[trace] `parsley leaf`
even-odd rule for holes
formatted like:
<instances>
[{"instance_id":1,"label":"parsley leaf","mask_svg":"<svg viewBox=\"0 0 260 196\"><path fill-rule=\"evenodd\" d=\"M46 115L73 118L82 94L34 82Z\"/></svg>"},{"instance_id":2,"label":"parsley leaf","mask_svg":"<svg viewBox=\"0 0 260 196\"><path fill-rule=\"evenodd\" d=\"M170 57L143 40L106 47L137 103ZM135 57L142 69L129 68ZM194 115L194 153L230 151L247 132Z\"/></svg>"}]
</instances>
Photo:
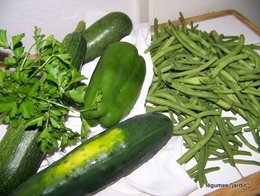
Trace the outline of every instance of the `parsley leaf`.
<instances>
[{"instance_id":1,"label":"parsley leaf","mask_svg":"<svg viewBox=\"0 0 260 196\"><path fill-rule=\"evenodd\" d=\"M24 33L18 34L12 37L11 43L9 45L7 38L6 30L0 30L0 47L9 50L10 55L4 59L5 69L0 69L0 122L14 126L20 125L16 122L25 122L25 131L36 128L41 132L37 138L42 152L51 152L55 149L59 148L64 149L66 146L74 144L81 138L86 136L88 132L88 125L86 121L82 121L82 129L77 132L75 132L65 126L66 121L70 110L77 111L70 103L72 101L80 104L83 102L84 92L86 85L81 82L84 78L79 71L71 65L70 55L66 53L64 46L52 35L47 37L41 33L40 27L35 27L33 38L35 42L26 52L22 42L25 35ZM31 55L32 50L38 54L32 58Z\"/></svg>"},{"instance_id":2,"label":"parsley leaf","mask_svg":"<svg viewBox=\"0 0 260 196\"><path fill-rule=\"evenodd\" d=\"M9 45L7 39L6 30L4 30L0 29L0 47L5 48L3 49L8 49L9 47Z\"/></svg>"}]
</instances>

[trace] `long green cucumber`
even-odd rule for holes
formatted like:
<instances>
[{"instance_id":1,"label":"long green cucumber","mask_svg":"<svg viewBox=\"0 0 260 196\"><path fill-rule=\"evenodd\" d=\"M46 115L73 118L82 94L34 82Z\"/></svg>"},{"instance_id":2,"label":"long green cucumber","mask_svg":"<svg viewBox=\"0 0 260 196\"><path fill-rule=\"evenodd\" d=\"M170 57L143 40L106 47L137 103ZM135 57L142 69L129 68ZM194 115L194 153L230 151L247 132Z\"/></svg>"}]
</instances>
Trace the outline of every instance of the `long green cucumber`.
<instances>
[{"instance_id":1,"label":"long green cucumber","mask_svg":"<svg viewBox=\"0 0 260 196\"><path fill-rule=\"evenodd\" d=\"M113 183L122 177L128 174L154 156L166 143L171 138L173 126L171 120L165 115L157 113L150 113L148 114L139 115L124 121L113 127L87 140L65 156L44 170L34 175L16 189L11 195L23 196L51 195L59 196L72 195L91 195Z\"/></svg>"},{"instance_id":2,"label":"long green cucumber","mask_svg":"<svg viewBox=\"0 0 260 196\"><path fill-rule=\"evenodd\" d=\"M87 43L87 50L85 59L85 63L90 61L101 55L106 47L110 44L114 42L119 41L124 37L129 34L132 30L133 25L131 20L127 14L120 12L112 12L102 17L87 28L84 33L84 38L86 39Z\"/></svg>"},{"instance_id":3,"label":"long green cucumber","mask_svg":"<svg viewBox=\"0 0 260 196\"><path fill-rule=\"evenodd\" d=\"M0 143L0 195L6 195L13 189L23 182L32 175L36 173L42 161L44 156L41 152L36 138L39 134L37 130L25 131L22 123L18 128L14 128L10 126L7 131Z\"/></svg>"}]
</instances>

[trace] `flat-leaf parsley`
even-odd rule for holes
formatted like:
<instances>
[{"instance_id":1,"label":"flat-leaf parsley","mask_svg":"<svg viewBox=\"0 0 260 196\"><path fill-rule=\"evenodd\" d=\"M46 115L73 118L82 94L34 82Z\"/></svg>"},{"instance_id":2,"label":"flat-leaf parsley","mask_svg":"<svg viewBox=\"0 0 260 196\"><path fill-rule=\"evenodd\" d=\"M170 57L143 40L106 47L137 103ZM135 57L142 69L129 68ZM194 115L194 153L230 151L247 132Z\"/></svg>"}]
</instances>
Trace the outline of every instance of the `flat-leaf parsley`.
<instances>
[{"instance_id":1,"label":"flat-leaf parsley","mask_svg":"<svg viewBox=\"0 0 260 196\"><path fill-rule=\"evenodd\" d=\"M3 123L13 127L18 127L20 123L24 123L25 129L36 128L40 131L38 139L42 152L49 152L58 147L62 149L69 145L75 144L79 138L85 136L88 131L88 124L84 120L82 127L81 134L74 132L65 126L65 122L68 116L68 112L75 109L70 106L70 101L76 101L80 103L82 99L81 94L86 86L80 82L85 79L78 70L71 65L71 58L60 41L56 40L54 36L45 37L40 28L35 27L33 39L34 38L35 43L26 51L23 45L22 40L26 34L19 34L12 37L11 43L8 42L6 30L0 30L0 47L10 51L11 55L4 59L5 68L0 70L0 124ZM31 51L35 51L36 55L32 58Z\"/></svg>"}]
</instances>

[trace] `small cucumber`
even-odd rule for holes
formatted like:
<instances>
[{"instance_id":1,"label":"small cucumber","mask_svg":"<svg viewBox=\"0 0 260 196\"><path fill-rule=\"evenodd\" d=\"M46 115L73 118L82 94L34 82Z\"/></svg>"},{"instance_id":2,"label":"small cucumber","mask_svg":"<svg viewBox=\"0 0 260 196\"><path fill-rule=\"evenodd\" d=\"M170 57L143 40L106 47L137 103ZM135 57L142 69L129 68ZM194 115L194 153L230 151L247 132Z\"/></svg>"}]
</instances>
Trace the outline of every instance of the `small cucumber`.
<instances>
[{"instance_id":1,"label":"small cucumber","mask_svg":"<svg viewBox=\"0 0 260 196\"><path fill-rule=\"evenodd\" d=\"M127 14L120 12L112 12L104 16L95 22L85 30L84 35L85 40L86 38L87 44L87 50L85 59L85 63L86 63L92 60L101 55L106 47L110 44L116 41L119 41L124 37L129 34L132 30L133 25L131 20Z\"/></svg>"},{"instance_id":2,"label":"small cucumber","mask_svg":"<svg viewBox=\"0 0 260 196\"><path fill-rule=\"evenodd\" d=\"M85 59L85 57L87 49L87 44L85 39L83 35L83 33L85 29L85 23L82 21L80 21L77 26L75 30L71 33L67 34L64 38L62 42L64 45L67 51L71 57L71 63L75 68L80 69Z\"/></svg>"},{"instance_id":3,"label":"small cucumber","mask_svg":"<svg viewBox=\"0 0 260 196\"><path fill-rule=\"evenodd\" d=\"M90 195L99 191L118 180L122 177L128 174L154 156L166 143L171 138L173 127L171 120L165 115L157 113L149 113L136 116L118 124L115 126L87 140L79 146L62 158L54 163L49 167L36 174L18 187L12 194L17 196L50 195L60 196L71 195Z\"/></svg>"},{"instance_id":4,"label":"small cucumber","mask_svg":"<svg viewBox=\"0 0 260 196\"><path fill-rule=\"evenodd\" d=\"M37 140L38 132L37 130L25 131L22 124L17 128L9 127L6 133L0 143L0 195L6 195L13 189L23 182L32 175L36 173L44 157L40 150Z\"/></svg>"}]
</instances>

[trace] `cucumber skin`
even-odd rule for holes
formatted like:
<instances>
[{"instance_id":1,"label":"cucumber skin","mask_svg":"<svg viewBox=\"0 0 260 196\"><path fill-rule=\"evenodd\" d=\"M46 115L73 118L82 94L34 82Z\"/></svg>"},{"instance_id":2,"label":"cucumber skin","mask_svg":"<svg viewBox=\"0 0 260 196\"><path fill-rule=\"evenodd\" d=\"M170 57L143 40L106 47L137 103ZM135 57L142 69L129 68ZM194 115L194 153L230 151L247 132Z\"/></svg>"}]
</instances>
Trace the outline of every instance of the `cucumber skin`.
<instances>
[{"instance_id":1,"label":"cucumber skin","mask_svg":"<svg viewBox=\"0 0 260 196\"><path fill-rule=\"evenodd\" d=\"M84 62L87 48L87 44L85 39L82 34L81 34L78 32L73 32L67 35L66 35L62 42L64 45L68 53L70 54L71 58L71 63L76 69L80 70L83 63Z\"/></svg>"},{"instance_id":2,"label":"cucumber skin","mask_svg":"<svg viewBox=\"0 0 260 196\"><path fill-rule=\"evenodd\" d=\"M24 130L22 124L20 127L16 128L9 127L6 133L0 143L0 176L1 174L0 181L0 195L7 195L10 191L14 189L20 184L26 180L31 176L36 173L45 155L41 153L37 140L38 132L37 130L27 131Z\"/></svg>"},{"instance_id":3,"label":"cucumber skin","mask_svg":"<svg viewBox=\"0 0 260 196\"><path fill-rule=\"evenodd\" d=\"M33 176L15 190L12 195L22 196L31 195L53 195L57 196L62 195L91 195L105 188L122 177L127 175L154 156L166 143L171 138L173 127L171 120L162 114L156 113L148 113L150 114L139 115L123 122L86 141L62 158L46 169ZM71 161L77 164L75 160L80 160L83 156L75 156L73 159L73 154L78 153L77 154L91 152L91 148L83 148L89 144L102 143L106 148L108 144L101 140L107 137L107 141L115 139L115 145L105 152L98 151L92 158L81 160L80 166L74 167L72 165L72 170L63 170L68 167L68 162ZM114 135L114 138L110 138L109 134ZM63 175L63 177L58 177L58 175Z\"/></svg>"},{"instance_id":4,"label":"cucumber skin","mask_svg":"<svg viewBox=\"0 0 260 196\"><path fill-rule=\"evenodd\" d=\"M86 38L87 46L87 50L85 59L85 63L89 62L93 60L97 57L101 56L105 48L110 44L114 42L119 41L124 37L129 34L132 30L133 26L131 19L125 14L121 12L112 12L104 16L95 22L85 30L84 35L85 40Z\"/></svg>"}]
</instances>

